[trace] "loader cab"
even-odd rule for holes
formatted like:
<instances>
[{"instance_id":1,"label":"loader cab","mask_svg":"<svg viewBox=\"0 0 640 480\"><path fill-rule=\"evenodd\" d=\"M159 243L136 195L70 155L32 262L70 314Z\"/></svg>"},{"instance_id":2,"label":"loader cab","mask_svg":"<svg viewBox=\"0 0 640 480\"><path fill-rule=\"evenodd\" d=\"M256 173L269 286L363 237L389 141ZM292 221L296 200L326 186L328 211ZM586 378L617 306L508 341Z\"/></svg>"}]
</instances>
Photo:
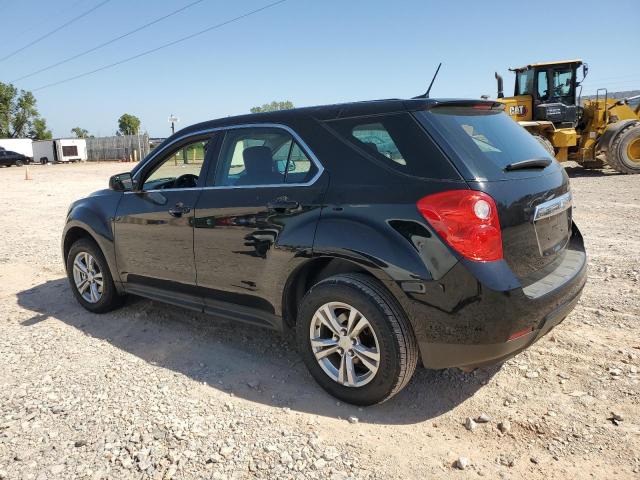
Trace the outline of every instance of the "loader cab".
<instances>
[{"instance_id":1,"label":"loader cab","mask_svg":"<svg viewBox=\"0 0 640 480\"><path fill-rule=\"evenodd\" d=\"M577 104L577 88L580 84L577 80L577 70L584 63L580 60L565 61L533 64L511 69L516 75L514 96L526 96L531 98L531 120L538 121L552 121L556 127L574 127L579 119L581 109ZM583 68L583 75L587 69Z\"/></svg>"}]
</instances>

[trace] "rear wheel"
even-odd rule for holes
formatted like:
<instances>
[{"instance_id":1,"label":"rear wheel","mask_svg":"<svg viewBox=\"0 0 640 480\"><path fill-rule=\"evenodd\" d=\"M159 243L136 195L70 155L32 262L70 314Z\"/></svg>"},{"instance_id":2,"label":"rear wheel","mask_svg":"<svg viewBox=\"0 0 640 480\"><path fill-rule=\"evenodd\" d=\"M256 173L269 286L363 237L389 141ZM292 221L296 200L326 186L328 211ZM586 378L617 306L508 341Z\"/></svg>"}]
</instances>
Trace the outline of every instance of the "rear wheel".
<instances>
[{"instance_id":1,"label":"rear wheel","mask_svg":"<svg viewBox=\"0 0 640 480\"><path fill-rule=\"evenodd\" d=\"M67 257L67 275L75 297L84 308L95 313L104 313L119 307L122 303L122 297L118 294L106 261L99 247L92 239L83 238L72 244Z\"/></svg>"},{"instance_id":2,"label":"rear wheel","mask_svg":"<svg viewBox=\"0 0 640 480\"><path fill-rule=\"evenodd\" d=\"M545 149L549 153L554 157L555 157L555 151L552 143L545 137L541 135L537 134L533 134L533 136Z\"/></svg>"},{"instance_id":3,"label":"rear wheel","mask_svg":"<svg viewBox=\"0 0 640 480\"><path fill-rule=\"evenodd\" d=\"M297 325L297 340L298 348L312 376L330 394L344 401L358 405L371 405L385 401L397 393L408 383L416 368L418 356L417 344L411 325L394 298L377 280L362 274L342 274L325 279L312 287L303 299L299 309Z\"/></svg>"},{"instance_id":4,"label":"rear wheel","mask_svg":"<svg viewBox=\"0 0 640 480\"><path fill-rule=\"evenodd\" d=\"M607 160L611 167L619 172L627 174L640 174L640 123L634 123L621 130L615 137L610 147L607 152Z\"/></svg>"}]
</instances>

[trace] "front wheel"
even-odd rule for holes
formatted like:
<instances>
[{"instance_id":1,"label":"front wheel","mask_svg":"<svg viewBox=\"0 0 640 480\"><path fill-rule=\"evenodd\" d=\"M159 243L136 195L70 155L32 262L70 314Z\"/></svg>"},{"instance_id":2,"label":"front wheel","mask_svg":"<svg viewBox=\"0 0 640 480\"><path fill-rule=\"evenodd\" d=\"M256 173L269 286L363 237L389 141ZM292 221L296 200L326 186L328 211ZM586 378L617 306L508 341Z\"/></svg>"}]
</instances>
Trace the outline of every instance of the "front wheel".
<instances>
[{"instance_id":1,"label":"front wheel","mask_svg":"<svg viewBox=\"0 0 640 480\"><path fill-rule=\"evenodd\" d=\"M617 134L606 154L607 160L611 167L621 173L628 174L640 174L640 123L635 123L626 127Z\"/></svg>"},{"instance_id":2,"label":"front wheel","mask_svg":"<svg viewBox=\"0 0 640 480\"><path fill-rule=\"evenodd\" d=\"M118 294L106 261L99 247L92 239L82 238L72 245L66 258L67 273L69 281L75 297L84 308L94 313L105 313L119 307L122 303L122 297Z\"/></svg>"},{"instance_id":3,"label":"front wheel","mask_svg":"<svg viewBox=\"0 0 640 480\"><path fill-rule=\"evenodd\" d=\"M313 286L303 299L299 309L296 334L298 348L309 371L319 385L332 395L346 402L358 405L370 405L382 402L392 397L406 385L414 373L418 358L418 348L412 327L395 299L377 280L363 274L341 274L326 279Z\"/></svg>"},{"instance_id":4,"label":"front wheel","mask_svg":"<svg viewBox=\"0 0 640 480\"><path fill-rule=\"evenodd\" d=\"M23 160L18 159L18 160L15 161L15 165L19 167L23 166L24 164Z\"/></svg>"}]
</instances>

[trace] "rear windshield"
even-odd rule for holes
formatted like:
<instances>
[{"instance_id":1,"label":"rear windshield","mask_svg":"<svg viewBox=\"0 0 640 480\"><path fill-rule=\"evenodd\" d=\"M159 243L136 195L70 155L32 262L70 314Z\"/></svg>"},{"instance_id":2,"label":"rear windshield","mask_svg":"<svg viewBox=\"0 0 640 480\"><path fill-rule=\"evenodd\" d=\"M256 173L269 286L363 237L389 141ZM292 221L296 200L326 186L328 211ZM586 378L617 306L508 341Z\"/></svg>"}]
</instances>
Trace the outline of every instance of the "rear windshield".
<instances>
[{"instance_id":1,"label":"rear windshield","mask_svg":"<svg viewBox=\"0 0 640 480\"><path fill-rule=\"evenodd\" d=\"M461 179L459 174L424 130L409 113L392 114L350 118L325 122L331 129L366 156L376 162L394 170L409 175L423 178L444 179Z\"/></svg>"},{"instance_id":2,"label":"rear windshield","mask_svg":"<svg viewBox=\"0 0 640 480\"><path fill-rule=\"evenodd\" d=\"M430 130L439 133L443 140L457 155L464 163L472 178L498 179L505 176L504 168L511 163L525 160L553 158L535 138L503 112L495 109L487 110L468 107L453 107L444 106L417 113L416 117ZM532 173L540 174L539 170Z\"/></svg>"}]
</instances>

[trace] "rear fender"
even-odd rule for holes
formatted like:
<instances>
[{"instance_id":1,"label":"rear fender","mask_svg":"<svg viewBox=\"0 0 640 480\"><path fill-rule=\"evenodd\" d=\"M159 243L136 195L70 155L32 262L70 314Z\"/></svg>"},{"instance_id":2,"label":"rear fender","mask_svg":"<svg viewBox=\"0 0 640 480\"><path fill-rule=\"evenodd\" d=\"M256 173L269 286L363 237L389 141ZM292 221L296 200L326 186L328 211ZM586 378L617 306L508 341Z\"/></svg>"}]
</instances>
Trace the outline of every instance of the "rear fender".
<instances>
[{"instance_id":1,"label":"rear fender","mask_svg":"<svg viewBox=\"0 0 640 480\"><path fill-rule=\"evenodd\" d=\"M345 206L342 210L335 212L324 211L319 222L313 249L313 257L323 256L342 259L350 262L365 270L384 284L397 298L413 323L413 306L407 297L415 293L425 293L428 285L441 278L459 262L458 257L423 223L412 219L394 220L376 222L375 226L363 216L362 208ZM375 207L385 218L393 218L393 214L386 217L385 206ZM366 208L370 215L372 209Z\"/></svg>"},{"instance_id":2,"label":"rear fender","mask_svg":"<svg viewBox=\"0 0 640 480\"><path fill-rule=\"evenodd\" d=\"M446 274L459 260L454 254L425 223L420 221L417 209L414 218L398 214L394 215L394 206L381 205L372 207L346 206L331 210L325 209L318 223L313 249L314 256L323 255L351 260L373 271L379 271L394 282L428 281L440 278ZM373 220L371 216L380 216Z\"/></svg>"}]
</instances>

